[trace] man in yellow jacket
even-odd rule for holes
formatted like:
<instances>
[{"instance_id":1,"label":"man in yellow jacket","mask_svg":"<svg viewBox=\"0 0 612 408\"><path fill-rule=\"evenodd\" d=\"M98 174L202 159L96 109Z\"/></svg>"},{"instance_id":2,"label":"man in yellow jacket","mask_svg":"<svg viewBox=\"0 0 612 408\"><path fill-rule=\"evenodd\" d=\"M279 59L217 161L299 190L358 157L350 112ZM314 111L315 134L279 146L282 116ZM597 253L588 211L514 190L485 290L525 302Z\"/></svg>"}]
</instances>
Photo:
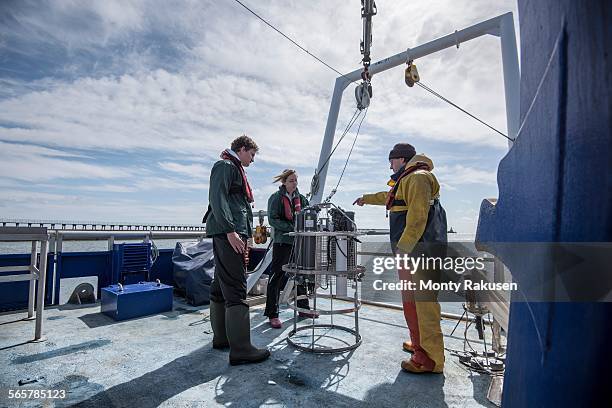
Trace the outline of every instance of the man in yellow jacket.
<instances>
[{"instance_id":1,"label":"man in yellow jacket","mask_svg":"<svg viewBox=\"0 0 612 408\"><path fill-rule=\"evenodd\" d=\"M390 167L394 173L388 183L390 190L373 194L365 194L355 200L354 204L361 206L365 204L378 205L385 205L389 211L390 239L393 252L413 256L445 256L447 237L446 214L439 202L440 185L432 172L434 166L431 160L423 155L417 155L413 146L407 143L400 143L395 145L389 154ZM404 370L415 373L431 372L442 373L444 364L444 346L440 323L441 315L440 306L437 300L437 292L421 290L410 291L406 290L401 292L405 318L410 332L411 341L404 342L404 349L413 353L411 359L402 361L401 365ZM417 282L421 280L437 279L436 271L420 269L415 271L398 269L400 280Z\"/></svg>"}]
</instances>

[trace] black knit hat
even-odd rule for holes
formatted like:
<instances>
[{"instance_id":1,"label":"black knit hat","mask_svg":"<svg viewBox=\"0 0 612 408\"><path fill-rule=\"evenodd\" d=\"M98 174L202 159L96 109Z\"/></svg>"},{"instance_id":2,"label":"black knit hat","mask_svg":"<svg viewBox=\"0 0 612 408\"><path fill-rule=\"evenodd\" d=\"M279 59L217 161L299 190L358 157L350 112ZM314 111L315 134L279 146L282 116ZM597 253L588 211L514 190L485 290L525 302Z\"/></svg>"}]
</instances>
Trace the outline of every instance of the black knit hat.
<instances>
[{"instance_id":1,"label":"black knit hat","mask_svg":"<svg viewBox=\"0 0 612 408\"><path fill-rule=\"evenodd\" d=\"M405 158L407 162L416 154L416 150L411 144L405 143L397 143L389 153L389 160L399 158Z\"/></svg>"}]
</instances>

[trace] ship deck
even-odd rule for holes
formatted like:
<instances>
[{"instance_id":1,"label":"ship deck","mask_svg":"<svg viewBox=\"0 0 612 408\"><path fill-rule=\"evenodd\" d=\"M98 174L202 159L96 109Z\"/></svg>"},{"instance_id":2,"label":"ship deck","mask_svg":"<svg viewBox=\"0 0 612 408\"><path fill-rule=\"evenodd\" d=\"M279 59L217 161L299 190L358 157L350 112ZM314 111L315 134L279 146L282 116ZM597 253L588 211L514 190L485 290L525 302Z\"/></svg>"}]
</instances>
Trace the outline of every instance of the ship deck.
<instances>
[{"instance_id":1,"label":"ship deck","mask_svg":"<svg viewBox=\"0 0 612 408\"><path fill-rule=\"evenodd\" d=\"M400 361L410 356L400 348L407 332L402 312L394 309L363 305L359 321L363 344L353 351L330 355L301 352L286 343L286 337L292 325L293 310L282 310L283 330L276 330L268 326L261 306L251 307L252 340L256 345L269 347L273 355L267 362L245 366L229 366L227 353L211 348L212 334L208 317L208 306L192 307L175 297L174 311L118 323L100 312L99 304L78 308L66 306L45 309L44 322L45 342L32 343L34 321L22 320L26 313L8 313L0 315L0 380L3 390L0 406L41 406L41 400L7 400L7 389L45 389L66 390L66 399L50 401L48 406L116 407L189 406L228 406L253 407L260 406L413 407L458 407L495 406L486 399L491 377L470 371L447 351L444 374L409 374L401 370ZM445 346L450 349L463 349L463 322L451 337L456 320L442 319ZM353 316L335 315L335 323L352 327ZM469 330L468 337L478 343L475 331ZM19 380L34 379L33 383L19 386Z\"/></svg>"}]
</instances>

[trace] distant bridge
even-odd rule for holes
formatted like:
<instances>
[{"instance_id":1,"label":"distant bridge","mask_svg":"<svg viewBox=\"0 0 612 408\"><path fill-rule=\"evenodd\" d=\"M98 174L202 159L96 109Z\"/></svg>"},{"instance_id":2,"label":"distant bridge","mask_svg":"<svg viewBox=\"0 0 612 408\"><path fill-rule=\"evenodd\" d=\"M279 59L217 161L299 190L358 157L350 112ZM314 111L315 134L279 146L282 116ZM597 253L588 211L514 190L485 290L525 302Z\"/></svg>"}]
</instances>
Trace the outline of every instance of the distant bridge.
<instances>
[{"instance_id":1,"label":"distant bridge","mask_svg":"<svg viewBox=\"0 0 612 408\"><path fill-rule=\"evenodd\" d=\"M184 232L195 231L193 232L205 231L205 225L184 224L176 223L169 224L159 223L112 222L92 221L43 220L31 219L18 219L0 218L0 226L7 227L15 226L16 227L45 227L50 230L65 231L165 231L180 231ZM368 235L385 235L389 233L389 229L380 229L366 228L358 230L363 234ZM266 215L265 211L254 212L254 216L261 214Z\"/></svg>"},{"instance_id":2,"label":"distant bridge","mask_svg":"<svg viewBox=\"0 0 612 408\"><path fill-rule=\"evenodd\" d=\"M203 224L199 225L171 223L173 224L155 223L114 222L88 221L45 220L25 219L8 219L0 218L0 226L5 226L45 227L52 230L67 230L90 231L205 231L205 227Z\"/></svg>"}]
</instances>

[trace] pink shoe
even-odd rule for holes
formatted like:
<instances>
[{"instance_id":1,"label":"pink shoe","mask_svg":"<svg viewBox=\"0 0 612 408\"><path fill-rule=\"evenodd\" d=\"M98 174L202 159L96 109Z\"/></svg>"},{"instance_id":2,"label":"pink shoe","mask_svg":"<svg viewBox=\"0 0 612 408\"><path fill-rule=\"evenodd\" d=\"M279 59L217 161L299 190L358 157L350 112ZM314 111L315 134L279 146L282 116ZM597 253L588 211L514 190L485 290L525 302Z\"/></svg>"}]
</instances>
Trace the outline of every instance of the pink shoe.
<instances>
[{"instance_id":1,"label":"pink shoe","mask_svg":"<svg viewBox=\"0 0 612 408\"><path fill-rule=\"evenodd\" d=\"M298 312L298 316L302 318L308 318L310 319L315 318L315 319L319 318L319 313L316 311L310 311L308 312Z\"/></svg>"},{"instance_id":2,"label":"pink shoe","mask_svg":"<svg viewBox=\"0 0 612 408\"><path fill-rule=\"evenodd\" d=\"M269 322L272 328L278 329L282 328L282 324L279 318L271 318L270 317Z\"/></svg>"}]
</instances>

